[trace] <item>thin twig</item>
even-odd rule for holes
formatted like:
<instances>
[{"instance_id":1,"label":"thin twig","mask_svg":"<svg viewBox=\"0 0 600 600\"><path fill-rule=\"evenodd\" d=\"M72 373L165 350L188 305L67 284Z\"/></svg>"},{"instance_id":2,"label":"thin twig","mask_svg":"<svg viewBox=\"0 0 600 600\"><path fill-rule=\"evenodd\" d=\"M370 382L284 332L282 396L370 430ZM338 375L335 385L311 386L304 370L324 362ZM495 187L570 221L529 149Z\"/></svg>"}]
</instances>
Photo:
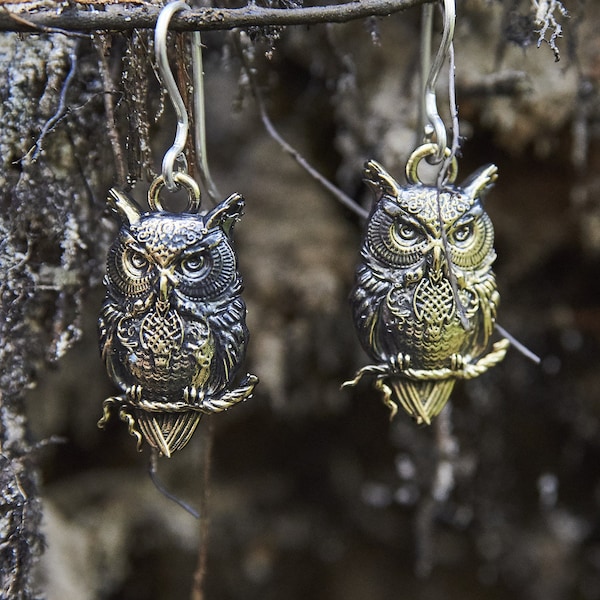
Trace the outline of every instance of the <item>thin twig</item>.
<instances>
[{"instance_id":1,"label":"thin twig","mask_svg":"<svg viewBox=\"0 0 600 600\"><path fill-rule=\"evenodd\" d=\"M169 491L159 478L157 472L158 452L153 448L151 453L149 467L149 476L156 489L168 499L178 505L195 518L199 520L200 514L193 507L173 493Z\"/></svg>"},{"instance_id":2,"label":"thin twig","mask_svg":"<svg viewBox=\"0 0 600 600\"><path fill-rule=\"evenodd\" d=\"M107 59L105 54L108 44L107 36L102 33L94 37L94 43L98 54L99 68L104 90L104 103L107 120L108 136L113 152L115 164L117 184L121 186L125 184L127 173L126 163L119 136L116 126L114 97L115 91L111 77Z\"/></svg>"},{"instance_id":3,"label":"thin twig","mask_svg":"<svg viewBox=\"0 0 600 600\"><path fill-rule=\"evenodd\" d=\"M447 237L446 229L443 225L441 209L440 194L447 179L452 162L456 159L460 144L458 110L456 99L455 82L455 61L454 46L451 42L448 49L449 65L448 83L449 89L449 103L452 122L452 141L449 155L444 158L442 165L438 174L437 185L438 192L437 201L441 235L445 253L449 263L449 280L453 293L457 309L457 313L463 327L467 331L471 330L471 325L466 315L466 309L459 295L458 288L457 278L450 259L451 254Z\"/></svg>"},{"instance_id":4,"label":"thin twig","mask_svg":"<svg viewBox=\"0 0 600 600\"><path fill-rule=\"evenodd\" d=\"M334 5L287 9L263 8L251 3L244 7L232 9L218 8L197 8L174 15L169 29L180 31L205 30L230 30L236 28L296 25L306 25L331 22L340 23L375 16L385 17L397 12L403 11L437 0L363 0ZM54 8L29 14L26 20L21 18L15 19L15 13L7 11L0 11L0 31L17 31L28 32L42 28L60 28L61 32L70 31L124 31L139 28L154 28L161 8L147 5L139 6L113 4L102 10L80 10L71 5L64 11L59 11Z\"/></svg>"},{"instance_id":5,"label":"thin twig","mask_svg":"<svg viewBox=\"0 0 600 600\"><path fill-rule=\"evenodd\" d=\"M214 432L213 419L207 418L208 426L205 433L204 438L202 473L202 486L200 500L200 545L196 570L194 574L191 596L191 600L203 600L204 596L203 586L207 568L208 551L209 541L209 527L210 523L209 512L209 501L210 489L212 452L214 436Z\"/></svg>"},{"instance_id":6,"label":"thin twig","mask_svg":"<svg viewBox=\"0 0 600 600\"><path fill-rule=\"evenodd\" d=\"M440 506L447 502L455 486L455 458L457 451L457 443L452 431L452 422L451 415L452 407L449 403L434 422L436 447L435 456L435 470L429 491L419 505L416 516L416 573L420 578L429 576L434 566L434 521Z\"/></svg>"},{"instance_id":7,"label":"thin twig","mask_svg":"<svg viewBox=\"0 0 600 600\"><path fill-rule=\"evenodd\" d=\"M451 155L450 160L458 156L460 149L460 133L459 124L458 105L456 97L456 71L454 45L452 42L449 47L449 79L448 83L449 93L449 102L452 125L452 138ZM450 162L448 162L448 169L450 165Z\"/></svg>"},{"instance_id":8,"label":"thin twig","mask_svg":"<svg viewBox=\"0 0 600 600\"><path fill-rule=\"evenodd\" d=\"M66 97L71 83L75 74L77 66L77 53L79 45L78 40L71 49L69 54L70 68L66 76L62 86L57 107L53 116L45 123L35 144L23 158L27 159L30 155L32 163L36 161L41 151L43 142L47 134L54 129L67 113L66 102Z\"/></svg>"},{"instance_id":9,"label":"thin twig","mask_svg":"<svg viewBox=\"0 0 600 600\"><path fill-rule=\"evenodd\" d=\"M446 177L452 162L456 159L460 149L460 140L459 125L458 106L456 98L455 59L454 44L450 43L448 52L449 64L448 84L449 106L452 124L452 141L450 150L450 154L444 161L440 174L440 179L438 182L438 190ZM465 330L469 330L471 327L466 315L466 309L459 296L456 276L453 269L450 267L450 281L457 306L459 318ZM451 256L449 249L445 228L442 228L446 254L447 258Z\"/></svg>"},{"instance_id":10,"label":"thin twig","mask_svg":"<svg viewBox=\"0 0 600 600\"><path fill-rule=\"evenodd\" d=\"M61 34L70 37L89 38L91 34L86 34L73 31L69 31L56 27L36 23L17 14L7 9L7 6L1 6L2 13L0 13L0 23L7 18L20 26L22 26L24 31L28 31L31 29L44 33ZM0 25L0 30L14 30L8 28L4 29L1 24ZM15 31L21 31L21 29L14 28Z\"/></svg>"},{"instance_id":11,"label":"thin twig","mask_svg":"<svg viewBox=\"0 0 600 600\"><path fill-rule=\"evenodd\" d=\"M219 202L220 194L216 185L213 180L209 169L207 155L205 114L204 75L201 38L200 32L192 32L192 57L193 105L194 147L200 173L200 178L209 197L214 205Z\"/></svg>"},{"instance_id":12,"label":"thin twig","mask_svg":"<svg viewBox=\"0 0 600 600\"><path fill-rule=\"evenodd\" d=\"M235 35L235 40L243 67L247 75L249 83L257 105L262 122L270 136L315 180L332 194L339 202L365 220L368 216L368 212L360 206L351 198L310 165L302 155L281 136L271 121L266 110L263 98L255 78L254 68L249 62L245 52L239 35Z\"/></svg>"},{"instance_id":13,"label":"thin twig","mask_svg":"<svg viewBox=\"0 0 600 600\"><path fill-rule=\"evenodd\" d=\"M496 323L495 328L502 336L509 340L512 345L523 355L530 360L536 364L541 364L541 358L532 351L528 349L525 345L520 342L505 329L503 327Z\"/></svg>"}]
</instances>

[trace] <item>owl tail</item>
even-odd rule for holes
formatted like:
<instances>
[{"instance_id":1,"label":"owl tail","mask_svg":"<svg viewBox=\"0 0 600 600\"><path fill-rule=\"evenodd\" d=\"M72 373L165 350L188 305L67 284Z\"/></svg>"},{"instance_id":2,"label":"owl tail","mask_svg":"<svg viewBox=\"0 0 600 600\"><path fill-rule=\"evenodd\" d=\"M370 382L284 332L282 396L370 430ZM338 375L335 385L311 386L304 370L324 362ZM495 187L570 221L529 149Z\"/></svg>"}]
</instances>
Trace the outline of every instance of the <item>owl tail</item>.
<instances>
[{"instance_id":1,"label":"owl tail","mask_svg":"<svg viewBox=\"0 0 600 600\"><path fill-rule=\"evenodd\" d=\"M136 417L139 427L147 442L168 459L174 452L183 448L191 438L201 418L201 413L192 411L181 413L164 413L141 410L136 410Z\"/></svg>"},{"instance_id":2,"label":"owl tail","mask_svg":"<svg viewBox=\"0 0 600 600\"><path fill-rule=\"evenodd\" d=\"M454 387L455 380L450 378L432 381L415 381L397 378L388 381L389 394L386 394L386 390L382 387L384 394L384 403L391 409L393 418L399 404L420 424L431 424L431 420L440 413L446 404Z\"/></svg>"}]
</instances>

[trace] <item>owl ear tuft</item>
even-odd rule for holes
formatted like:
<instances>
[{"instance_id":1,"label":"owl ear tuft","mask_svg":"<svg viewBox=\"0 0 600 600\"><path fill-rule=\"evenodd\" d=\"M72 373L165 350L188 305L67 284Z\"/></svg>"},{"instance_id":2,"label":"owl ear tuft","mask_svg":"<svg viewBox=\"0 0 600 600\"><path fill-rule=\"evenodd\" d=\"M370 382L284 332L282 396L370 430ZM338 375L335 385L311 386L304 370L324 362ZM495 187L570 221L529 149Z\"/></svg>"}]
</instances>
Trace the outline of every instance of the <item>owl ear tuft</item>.
<instances>
[{"instance_id":1,"label":"owl ear tuft","mask_svg":"<svg viewBox=\"0 0 600 600\"><path fill-rule=\"evenodd\" d=\"M234 193L224 200L204 216L204 224L207 229L216 227L220 227L228 234L236 222L240 220L243 214L243 210L245 203L243 196L237 193Z\"/></svg>"},{"instance_id":2,"label":"owl ear tuft","mask_svg":"<svg viewBox=\"0 0 600 600\"><path fill-rule=\"evenodd\" d=\"M373 160L371 160L365 163L364 172L364 181L376 192L381 192L395 198L401 196L401 189L399 185L389 173L377 162Z\"/></svg>"},{"instance_id":3,"label":"owl ear tuft","mask_svg":"<svg viewBox=\"0 0 600 600\"><path fill-rule=\"evenodd\" d=\"M495 165L491 164L481 168L471 175L461 186L466 195L474 200L475 199L480 197L483 193L493 186L498 176L498 169Z\"/></svg>"},{"instance_id":4,"label":"owl ear tuft","mask_svg":"<svg viewBox=\"0 0 600 600\"><path fill-rule=\"evenodd\" d=\"M108 196L107 203L112 210L118 215L122 222L126 222L129 226L139 221L141 214L141 210L135 201L130 197L124 193L119 191L114 188L110 188Z\"/></svg>"}]
</instances>

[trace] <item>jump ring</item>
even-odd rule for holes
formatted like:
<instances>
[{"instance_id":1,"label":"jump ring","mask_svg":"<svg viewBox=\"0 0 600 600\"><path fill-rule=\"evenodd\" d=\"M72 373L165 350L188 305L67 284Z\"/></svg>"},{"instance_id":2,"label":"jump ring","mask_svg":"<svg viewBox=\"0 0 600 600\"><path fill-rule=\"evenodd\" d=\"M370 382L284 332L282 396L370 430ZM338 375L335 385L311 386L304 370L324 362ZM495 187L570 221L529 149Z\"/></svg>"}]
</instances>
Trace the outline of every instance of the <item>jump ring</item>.
<instances>
[{"instance_id":1,"label":"jump ring","mask_svg":"<svg viewBox=\"0 0 600 600\"><path fill-rule=\"evenodd\" d=\"M200 208L201 191L195 180L188 174L181 172L174 172L173 179L178 186L182 186L188 191L188 204L186 208L183 212L197 214ZM166 184L166 180L162 174L154 179L148 191L148 205L152 211L163 211L165 210L159 197L159 193Z\"/></svg>"},{"instance_id":2,"label":"jump ring","mask_svg":"<svg viewBox=\"0 0 600 600\"><path fill-rule=\"evenodd\" d=\"M437 154L438 150L438 145L434 143L428 143L420 146L412 153L407 162L406 167L406 176L409 183L412 184L422 183L418 175L418 168L419 164L423 158ZM455 155L453 156L450 163L446 182L452 184L456 179L458 172L458 163ZM446 147L443 153L444 158L448 158L452 155L450 148Z\"/></svg>"}]
</instances>

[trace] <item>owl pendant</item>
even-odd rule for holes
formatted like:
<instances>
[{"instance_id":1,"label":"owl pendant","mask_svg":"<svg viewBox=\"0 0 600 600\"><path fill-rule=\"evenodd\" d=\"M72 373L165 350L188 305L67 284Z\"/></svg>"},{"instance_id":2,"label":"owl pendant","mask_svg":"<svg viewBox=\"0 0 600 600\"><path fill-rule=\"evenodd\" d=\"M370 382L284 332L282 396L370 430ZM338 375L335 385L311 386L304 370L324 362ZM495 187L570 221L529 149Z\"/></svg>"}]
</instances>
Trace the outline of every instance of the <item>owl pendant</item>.
<instances>
[{"instance_id":1,"label":"owl pendant","mask_svg":"<svg viewBox=\"0 0 600 600\"><path fill-rule=\"evenodd\" d=\"M375 364L362 368L353 380L343 385L354 385L365 375L375 376L375 388L380 390L393 418L401 405L418 423L428 424L445 407L456 380L474 378L503 359L509 344L508 340L502 339L489 348L490 339L494 330L499 297L492 265L495 259L493 225L482 204L481 195L496 179L497 167L490 165L479 170L460 187L448 185L440 189L420 183L407 171L409 184L401 187L376 161L369 161L365 169L365 180L380 195L369 216L350 300L354 321L361 344Z\"/></svg>"},{"instance_id":2,"label":"owl pendant","mask_svg":"<svg viewBox=\"0 0 600 600\"><path fill-rule=\"evenodd\" d=\"M100 348L109 376L123 393L105 400L103 416L97 425L103 427L115 407L141 448L143 439L167 458L185 446L194 432L203 414L220 412L250 397L258 379L248 374L237 388L230 389L243 361L249 334L245 322L246 306L241 296L242 285L231 237L232 226L241 218L244 205L243 197L235 193L206 214L172 213L161 210L142 213L133 199L113 188L107 201L122 223L118 236L109 251L105 279L106 293L99 321Z\"/></svg>"}]
</instances>

